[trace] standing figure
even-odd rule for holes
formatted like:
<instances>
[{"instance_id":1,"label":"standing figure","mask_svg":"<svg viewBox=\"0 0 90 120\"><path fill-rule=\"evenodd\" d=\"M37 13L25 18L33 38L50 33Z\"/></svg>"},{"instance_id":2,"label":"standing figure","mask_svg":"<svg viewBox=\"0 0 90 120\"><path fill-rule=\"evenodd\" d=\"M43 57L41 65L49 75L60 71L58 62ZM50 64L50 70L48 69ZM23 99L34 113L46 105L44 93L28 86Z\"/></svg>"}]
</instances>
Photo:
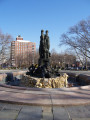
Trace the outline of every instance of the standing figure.
<instances>
[{"instance_id":1,"label":"standing figure","mask_svg":"<svg viewBox=\"0 0 90 120\"><path fill-rule=\"evenodd\" d=\"M43 35L44 30L41 30L40 42L39 51L40 58L43 58L44 56L43 50L44 48L44 33Z\"/></svg>"},{"instance_id":2,"label":"standing figure","mask_svg":"<svg viewBox=\"0 0 90 120\"><path fill-rule=\"evenodd\" d=\"M40 42L39 49L39 56L40 54L39 62L39 66L41 66L46 65L46 67L48 63L49 65L49 59L50 55L49 50L50 46L48 33L47 29L45 35L43 34L44 30L41 30Z\"/></svg>"},{"instance_id":3,"label":"standing figure","mask_svg":"<svg viewBox=\"0 0 90 120\"><path fill-rule=\"evenodd\" d=\"M46 30L46 33L44 37L44 47L45 45L44 50L45 48L44 53L45 51L44 55L45 53L45 59L49 59L50 55L49 51L50 45L48 33L48 30Z\"/></svg>"}]
</instances>

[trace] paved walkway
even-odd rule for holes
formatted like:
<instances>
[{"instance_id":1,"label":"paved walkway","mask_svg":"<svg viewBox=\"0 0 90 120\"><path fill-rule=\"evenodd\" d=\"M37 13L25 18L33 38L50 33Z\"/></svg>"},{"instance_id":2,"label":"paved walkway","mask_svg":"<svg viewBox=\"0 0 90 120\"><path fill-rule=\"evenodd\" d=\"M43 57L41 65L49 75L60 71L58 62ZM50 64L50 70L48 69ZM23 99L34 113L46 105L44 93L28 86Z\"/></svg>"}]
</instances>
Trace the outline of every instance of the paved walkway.
<instances>
[{"instance_id":1,"label":"paved walkway","mask_svg":"<svg viewBox=\"0 0 90 120\"><path fill-rule=\"evenodd\" d=\"M27 105L29 106L25 105L18 105L12 104L0 103L0 120L90 120L90 105L84 105L80 106L82 105L76 106L66 106L62 107L58 106L59 107L55 106L33 106Z\"/></svg>"},{"instance_id":2,"label":"paved walkway","mask_svg":"<svg viewBox=\"0 0 90 120\"><path fill-rule=\"evenodd\" d=\"M41 88L43 89L32 88L28 88L22 87L24 88L11 86L10 87L6 85L4 86L3 84L3 88L1 85L0 90L0 120L90 120L90 86L77 87L69 88L51 89L47 89Z\"/></svg>"},{"instance_id":3,"label":"paved walkway","mask_svg":"<svg viewBox=\"0 0 90 120\"><path fill-rule=\"evenodd\" d=\"M0 101L4 102L13 103L23 104L36 105L58 106L58 105L60 106L77 105L86 104L90 104L90 86L75 87L69 88L60 88L54 89L46 88L48 89L42 88L33 88L17 87L11 86L11 88L9 88L6 84L5 87L0 87Z\"/></svg>"}]
</instances>

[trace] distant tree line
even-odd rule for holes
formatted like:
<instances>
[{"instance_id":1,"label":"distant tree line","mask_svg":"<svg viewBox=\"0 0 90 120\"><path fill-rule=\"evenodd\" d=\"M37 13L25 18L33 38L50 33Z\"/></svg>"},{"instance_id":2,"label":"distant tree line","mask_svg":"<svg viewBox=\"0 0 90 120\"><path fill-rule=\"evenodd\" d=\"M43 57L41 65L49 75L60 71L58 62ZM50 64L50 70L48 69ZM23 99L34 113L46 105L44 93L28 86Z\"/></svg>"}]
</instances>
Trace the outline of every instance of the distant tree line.
<instances>
[{"instance_id":1,"label":"distant tree line","mask_svg":"<svg viewBox=\"0 0 90 120\"><path fill-rule=\"evenodd\" d=\"M58 53L53 49L51 52L51 63L52 67L58 66L59 67L62 69L67 69L65 68L72 67L74 65L75 67L76 63L76 56L67 52L68 53Z\"/></svg>"},{"instance_id":2,"label":"distant tree line","mask_svg":"<svg viewBox=\"0 0 90 120\"><path fill-rule=\"evenodd\" d=\"M61 54L63 53L58 53L53 49L51 52L50 65L53 67L57 66L61 68L61 69L65 69L66 67L70 67L74 64L76 64L76 56L75 56L72 54L65 53ZM27 56L28 52L24 53L26 54L26 57L22 58L24 57L20 55L19 56L18 55L16 59L17 63L16 61L17 67L22 67L20 68L26 67L27 68L33 64L31 63L36 64L38 64L39 54L39 53L38 49L34 55L32 53L28 53L30 54L28 55Z\"/></svg>"}]
</instances>

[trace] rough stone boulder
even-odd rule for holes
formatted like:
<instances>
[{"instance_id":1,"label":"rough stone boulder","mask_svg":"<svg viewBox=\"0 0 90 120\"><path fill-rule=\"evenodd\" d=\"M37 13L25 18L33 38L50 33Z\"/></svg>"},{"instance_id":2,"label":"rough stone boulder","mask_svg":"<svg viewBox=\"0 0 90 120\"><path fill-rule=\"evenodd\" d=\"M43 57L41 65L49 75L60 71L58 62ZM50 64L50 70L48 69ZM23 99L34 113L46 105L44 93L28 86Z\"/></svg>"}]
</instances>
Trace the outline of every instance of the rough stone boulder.
<instances>
[{"instance_id":1,"label":"rough stone boulder","mask_svg":"<svg viewBox=\"0 0 90 120\"><path fill-rule=\"evenodd\" d=\"M21 82L21 86L32 87L45 88L58 88L67 87L68 83L67 80L68 76L65 72L64 74L60 75L60 77L52 78L40 78L32 77L27 75L23 75L22 78Z\"/></svg>"}]
</instances>

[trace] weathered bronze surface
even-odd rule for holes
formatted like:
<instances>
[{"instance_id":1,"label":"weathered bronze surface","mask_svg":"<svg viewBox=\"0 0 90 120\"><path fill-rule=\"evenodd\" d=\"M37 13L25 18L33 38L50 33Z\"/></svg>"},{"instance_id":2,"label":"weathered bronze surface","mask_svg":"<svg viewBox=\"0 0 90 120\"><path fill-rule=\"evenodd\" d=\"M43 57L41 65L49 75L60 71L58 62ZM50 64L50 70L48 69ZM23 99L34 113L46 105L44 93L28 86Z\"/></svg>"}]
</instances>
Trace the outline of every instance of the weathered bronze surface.
<instances>
[{"instance_id":1,"label":"weathered bronze surface","mask_svg":"<svg viewBox=\"0 0 90 120\"><path fill-rule=\"evenodd\" d=\"M49 51L50 47L50 43L48 34L48 30L47 29L44 35L44 30L41 30L40 42L39 49L39 54L40 56L38 62L38 68L34 68L36 67L34 66L33 65L29 67L30 75L39 77L43 77L44 78L45 77L50 78L52 73L52 70L50 66L50 56L51 56Z\"/></svg>"},{"instance_id":2,"label":"weathered bronze surface","mask_svg":"<svg viewBox=\"0 0 90 120\"><path fill-rule=\"evenodd\" d=\"M50 47L50 43L48 34L48 30L47 29L45 35L43 34L44 30L41 30L40 42L39 51L40 58L39 59L39 66L44 66L42 65L48 66L49 64L50 59L49 61L50 58L50 52L49 51Z\"/></svg>"}]
</instances>

